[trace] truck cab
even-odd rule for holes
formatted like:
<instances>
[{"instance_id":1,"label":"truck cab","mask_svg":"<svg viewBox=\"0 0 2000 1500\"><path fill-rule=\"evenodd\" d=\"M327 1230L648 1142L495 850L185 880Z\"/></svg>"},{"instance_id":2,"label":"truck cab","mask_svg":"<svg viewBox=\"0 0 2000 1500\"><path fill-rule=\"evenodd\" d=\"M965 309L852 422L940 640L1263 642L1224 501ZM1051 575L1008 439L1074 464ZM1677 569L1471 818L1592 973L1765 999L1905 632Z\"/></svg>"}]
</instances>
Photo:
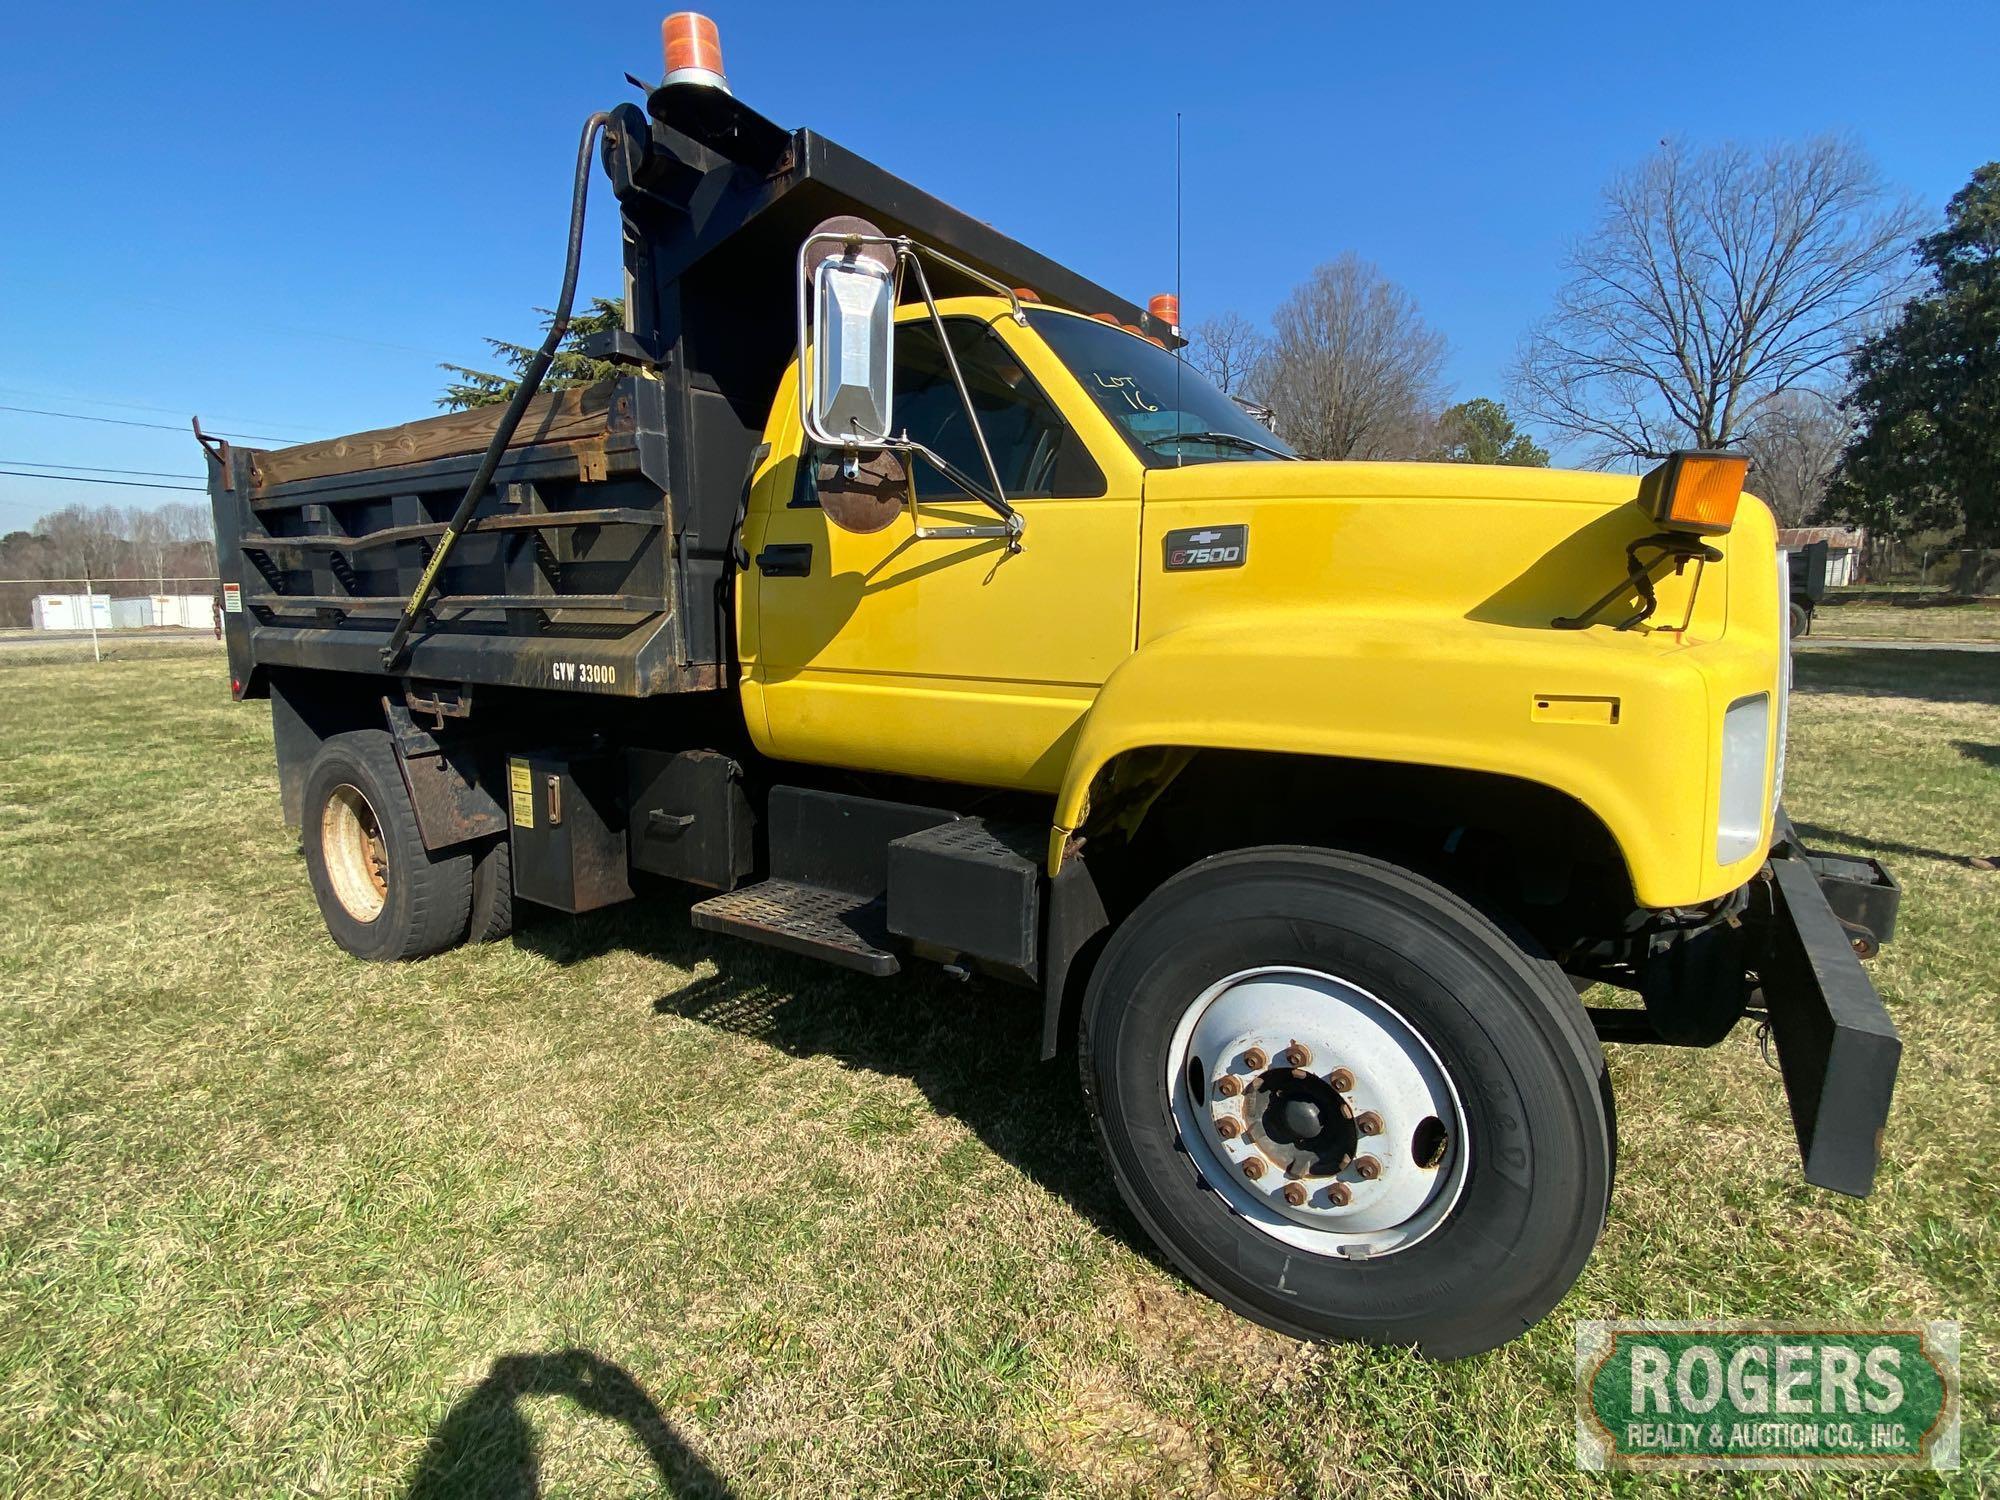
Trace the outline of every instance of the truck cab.
<instances>
[{"instance_id":1,"label":"truck cab","mask_svg":"<svg viewBox=\"0 0 2000 1500\"><path fill-rule=\"evenodd\" d=\"M1772 1028L1807 1180L1847 1194L1870 1190L1900 1045L1859 961L1893 934L1897 888L1881 866L1805 849L1783 813L1789 606L1772 521L1733 454L1678 453L1644 477L1450 465L1308 462L1183 361L1172 299L1141 308L812 133L781 128L728 93L716 56L586 126L557 338L568 308L593 147L620 205L628 324L594 350L617 375L479 410L272 452L207 441L234 694L271 701L281 800L332 938L361 959L408 959L509 933L517 901L574 913L627 902L679 902L695 926L893 982L912 962L1023 991L1041 1010L1044 1057L1074 1057L1111 1173L1136 1218L1191 1281L1244 1315L1299 1337L1404 1343L1443 1357L1494 1347L1544 1316L1581 1272L1610 1208L1616 1129L1603 1043L1713 1046L1748 1017Z\"/></svg>"}]
</instances>

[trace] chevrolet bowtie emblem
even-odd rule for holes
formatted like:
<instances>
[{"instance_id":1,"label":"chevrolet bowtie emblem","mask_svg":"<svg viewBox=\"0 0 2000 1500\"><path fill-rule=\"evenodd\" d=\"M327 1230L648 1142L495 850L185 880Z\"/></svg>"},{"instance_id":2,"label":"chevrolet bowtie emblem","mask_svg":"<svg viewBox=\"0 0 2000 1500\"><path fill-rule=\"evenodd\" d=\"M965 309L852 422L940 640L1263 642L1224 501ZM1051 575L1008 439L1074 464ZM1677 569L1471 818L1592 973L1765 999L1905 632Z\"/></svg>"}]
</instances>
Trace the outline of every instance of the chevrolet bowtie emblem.
<instances>
[{"instance_id":1,"label":"chevrolet bowtie emblem","mask_svg":"<svg viewBox=\"0 0 2000 1500\"><path fill-rule=\"evenodd\" d=\"M1198 545L1209 545L1221 540L1222 533L1211 530L1203 530L1191 534L1187 539L1191 542Z\"/></svg>"}]
</instances>

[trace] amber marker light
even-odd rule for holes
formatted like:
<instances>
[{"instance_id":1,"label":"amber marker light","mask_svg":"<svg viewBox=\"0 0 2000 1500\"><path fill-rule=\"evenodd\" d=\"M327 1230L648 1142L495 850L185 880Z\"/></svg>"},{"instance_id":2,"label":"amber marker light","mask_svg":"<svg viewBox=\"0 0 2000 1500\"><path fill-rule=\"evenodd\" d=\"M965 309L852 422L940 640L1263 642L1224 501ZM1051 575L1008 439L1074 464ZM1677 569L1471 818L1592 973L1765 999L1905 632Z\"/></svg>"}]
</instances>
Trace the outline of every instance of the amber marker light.
<instances>
[{"instance_id":1,"label":"amber marker light","mask_svg":"<svg viewBox=\"0 0 2000 1500\"><path fill-rule=\"evenodd\" d=\"M1640 505L1650 519L1665 529L1701 535L1722 534L1732 527L1750 462L1744 454L1724 451L1683 451L1673 453L1641 480Z\"/></svg>"},{"instance_id":2,"label":"amber marker light","mask_svg":"<svg viewBox=\"0 0 2000 1500\"><path fill-rule=\"evenodd\" d=\"M662 38L666 71L663 84L692 83L729 92L716 23L707 16L696 12L677 12L666 17L662 24Z\"/></svg>"}]
</instances>

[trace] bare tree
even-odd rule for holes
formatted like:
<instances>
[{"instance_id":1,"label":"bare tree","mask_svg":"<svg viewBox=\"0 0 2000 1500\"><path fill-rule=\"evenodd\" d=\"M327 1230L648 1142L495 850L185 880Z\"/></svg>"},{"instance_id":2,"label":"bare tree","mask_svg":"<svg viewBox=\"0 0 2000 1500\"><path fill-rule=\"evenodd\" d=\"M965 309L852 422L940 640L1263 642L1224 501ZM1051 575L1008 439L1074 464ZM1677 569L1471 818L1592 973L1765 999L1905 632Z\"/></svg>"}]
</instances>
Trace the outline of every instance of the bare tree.
<instances>
[{"instance_id":1,"label":"bare tree","mask_svg":"<svg viewBox=\"0 0 2000 1500\"><path fill-rule=\"evenodd\" d=\"M1441 374L1447 350L1445 337L1425 323L1409 294L1384 278L1375 266L1349 253L1319 267L1278 307L1269 344L1252 380L1259 397L1276 412L1277 428L1304 456L1345 459L1416 457L1426 450L1444 391Z\"/></svg>"},{"instance_id":2,"label":"bare tree","mask_svg":"<svg viewBox=\"0 0 2000 1500\"><path fill-rule=\"evenodd\" d=\"M1267 340L1247 318L1231 311L1204 320L1191 329L1187 355L1190 363L1226 394L1247 394L1243 388L1265 351Z\"/></svg>"},{"instance_id":3,"label":"bare tree","mask_svg":"<svg viewBox=\"0 0 2000 1500\"><path fill-rule=\"evenodd\" d=\"M34 534L45 542L49 560L62 575L102 578L113 576L115 566L124 551L124 515L117 507L91 507L71 505L44 515L34 523Z\"/></svg>"},{"instance_id":4,"label":"bare tree","mask_svg":"<svg viewBox=\"0 0 2000 1500\"><path fill-rule=\"evenodd\" d=\"M1783 528L1811 525L1823 504L1831 475L1854 429L1834 398L1821 391L1803 388L1786 391L1762 404L1740 443L1752 460L1748 486L1771 506Z\"/></svg>"},{"instance_id":5,"label":"bare tree","mask_svg":"<svg viewBox=\"0 0 2000 1500\"><path fill-rule=\"evenodd\" d=\"M1922 221L1915 205L1887 193L1867 155L1844 138L1822 137L1758 149L1731 144L1697 150L1674 140L1606 188L1604 216L1595 231L1572 249L1553 313L1525 339L1514 373L1513 400L1528 416L1591 448L1595 462L1657 458L1678 446L1721 447L1743 436L1764 404L1845 360L1867 323L1898 299L1906 283L1898 264Z\"/></svg>"}]
</instances>

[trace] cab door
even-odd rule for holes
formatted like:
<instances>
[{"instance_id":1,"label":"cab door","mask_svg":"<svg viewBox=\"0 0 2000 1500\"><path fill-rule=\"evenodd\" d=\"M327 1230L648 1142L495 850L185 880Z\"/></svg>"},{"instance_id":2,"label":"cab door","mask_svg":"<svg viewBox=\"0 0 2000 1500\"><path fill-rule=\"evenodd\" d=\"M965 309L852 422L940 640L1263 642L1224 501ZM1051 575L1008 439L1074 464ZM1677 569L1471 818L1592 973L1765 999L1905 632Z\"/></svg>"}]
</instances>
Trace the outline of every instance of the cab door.
<instances>
[{"instance_id":1,"label":"cab door","mask_svg":"<svg viewBox=\"0 0 2000 1500\"><path fill-rule=\"evenodd\" d=\"M764 751L781 758L1001 787L1053 792L1059 784L1075 729L1107 676L1135 648L1141 470L1043 343L1008 318L960 315L943 320L1003 485L1026 523L1017 553L1002 538L928 538L919 529L992 525L999 517L920 458L912 456L917 502L876 533L860 534L832 525L817 501L810 463L774 461L758 474L745 538L751 561L743 593L746 708ZM986 469L928 316L898 324L895 363L894 425L976 478ZM796 393L786 430L797 455Z\"/></svg>"}]
</instances>

